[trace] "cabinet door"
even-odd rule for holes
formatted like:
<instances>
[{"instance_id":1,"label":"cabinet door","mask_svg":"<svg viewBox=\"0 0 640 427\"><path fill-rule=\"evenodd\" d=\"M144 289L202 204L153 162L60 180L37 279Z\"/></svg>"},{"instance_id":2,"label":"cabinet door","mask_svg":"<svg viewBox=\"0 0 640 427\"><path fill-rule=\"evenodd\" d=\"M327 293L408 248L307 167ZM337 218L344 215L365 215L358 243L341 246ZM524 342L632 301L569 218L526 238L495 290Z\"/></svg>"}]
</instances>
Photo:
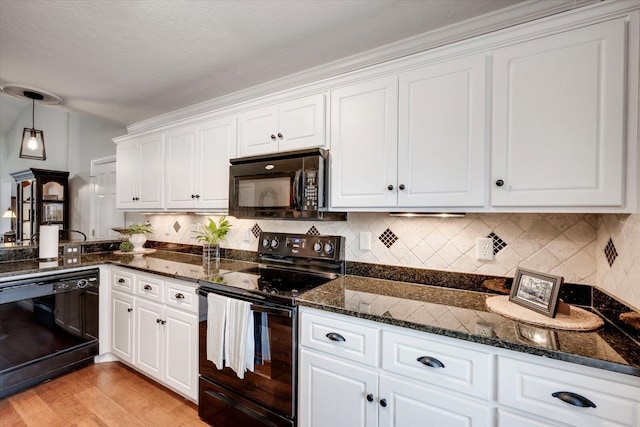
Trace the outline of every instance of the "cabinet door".
<instances>
[{"instance_id":1,"label":"cabinet door","mask_svg":"<svg viewBox=\"0 0 640 427\"><path fill-rule=\"evenodd\" d=\"M164 354L162 334L163 307L159 304L137 298L135 301L135 331L136 343L135 362L136 368L159 380L162 380L162 355Z\"/></svg>"},{"instance_id":2,"label":"cabinet door","mask_svg":"<svg viewBox=\"0 0 640 427\"><path fill-rule=\"evenodd\" d=\"M111 295L111 352L119 358L124 361L132 364L134 360L133 331L134 333L134 300L132 296L128 295L112 290Z\"/></svg>"},{"instance_id":3,"label":"cabinet door","mask_svg":"<svg viewBox=\"0 0 640 427\"><path fill-rule=\"evenodd\" d=\"M402 207L427 207L480 206L484 205L485 169L485 56L476 55L429 66L401 74L399 80L398 205Z\"/></svg>"},{"instance_id":4,"label":"cabinet door","mask_svg":"<svg viewBox=\"0 0 640 427\"><path fill-rule=\"evenodd\" d=\"M378 410L377 389L377 374L375 370L361 367L354 363L347 363L338 359L316 353L303 348L300 352L299 405L299 423L301 427L334 427L339 426L360 427L377 425ZM366 399L370 393L372 402Z\"/></svg>"},{"instance_id":5,"label":"cabinet door","mask_svg":"<svg viewBox=\"0 0 640 427\"><path fill-rule=\"evenodd\" d=\"M331 206L335 208L362 207L395 207L397 203L397 130L398 82L396 77L387 77L338 89L331 91Z\"/></svg>"},{"instance_id":6,"label":"cabinet door","mask_svg":"<svg viewBox=\"0 0 640 427\"><path fill-rule=\"evenodd\" d=\"M496 50L494 56L492 150L492 185L491 198L493 206L621 206L623 202L625 97L625 22L621 19L586 27ZM496 186L497 180L502 180L504 185Z\"/></svg>"},{"instance_id":7,"label":"cabinet door","mask_svg":"<svg viewBox=\"0 0 640 427\"><path fill-rule=\"evenodd\" d=\"M138 141L134 139L118 143L116 149L116 203L118 209L128 209L135 208L138 204L136 197L138 197Z\"/></svg>"},{"instance_id":8,"label":"cabinet door","mask_svg":"<svg viewBox=\"0 0 640 427\"><path fill-rule=\"evenodd\" d=\"M163 152L164 148L164 138L163 133L159 132L153 134L147 135L140 141L139 154L139 208L163 208L163 196L164 156Z\"/></svg>"},{"instance_id":9,"label":"cabinet door","mask_svg":"<svg viewBox=\"0 0 640 427\"><path fill-rule=\"evenodd\" d=\"M486 404L479 404L474 401L453 395L451 392L434 388L425 387L381 373L379 380L379 391L380 404L384 398L385 406L379 408L379 427L404 427L427 426L468 427L493 426L492 409Z\"/></svg>"},{"instance_id":10,"label":"cabinet door","mask_svg":"<svg viewBox=\"0 0 640 427\"><path fill-rule=\"evenodd\" d=\"M163 320L167 322L162 325L165 345L163 350L164 358L164 373L163 380L173 388L193 399L197 399L198 389L197 385L198 369L197 351L198 347L198 325L197 316L169 308L165 308Z\"/></svg>"},{"instance_id":11,"label":"cabinet door","mask_svg":"<svg viewBox=\"0 0 640 427\"><path fill-rule=\"evenodd\" d=\"M197 158L196 125L189 125L176 128L168 131L166 137L166 169L165 173L166 181L166 204L167 208L193 208L196 204L196 192L194 188L194 175L196 175L195 163Z\"/></svg>"},{"instance_id":12,"label":"cabinet door","mask_svg":"<svg viewBox=\"0 0 640 427\"><path fill-rule=\"evenodd\" d=\"M240 120L238 152L238 156L242 157L277 152L278 148L278 140L277 136L278 130L278 105L274 105L240 113Z\"/></svg>"},{"instance_id":13,"label":"cabinet door","mask_svg":"<svg viewBox=\"0 0 640 427\"><path fill-rule=\"evenodd\" d=\"M320 94L295 100L280 104L279 109L279 124L278 131L280 135L278 149L280 151L289 151L315 147L320 147L325 145L325 95Z\"/></svg>"},{"instance_id":14,"label":"cabinet door","mask_svg":"<svg viewBox=\"0 0 640 427\"><path fill-rule=\"evenodd\" d=\"M237 126L236 115L225 118L207 121L198 125L198 154L192 166L197 170L195 184L197 199L197 207L201 209L228 209L229 179L229 159L235 156L235 150L237 142L236 130Z\"/></svg>"}]
</instances>

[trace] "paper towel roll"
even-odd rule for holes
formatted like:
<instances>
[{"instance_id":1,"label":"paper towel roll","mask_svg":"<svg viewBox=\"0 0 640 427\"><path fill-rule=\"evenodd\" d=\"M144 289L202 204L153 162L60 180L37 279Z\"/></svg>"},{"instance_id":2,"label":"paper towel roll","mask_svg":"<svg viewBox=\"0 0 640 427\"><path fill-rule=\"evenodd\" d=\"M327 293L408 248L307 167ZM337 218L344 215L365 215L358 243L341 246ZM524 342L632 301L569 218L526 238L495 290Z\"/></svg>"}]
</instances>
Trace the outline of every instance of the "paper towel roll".
<instances>
[{"instance_id":1,"label":"paper towel roll","mask_svg":"<svg viewBox=\"0 0 640 427\"><path fill-rule=\"evenodd\" d=\"M40 226L38 239L39 243L39 259L54 259L58 257L59 229L57 226L51 226L44 225Z\"/></svg>"}]
</instances>

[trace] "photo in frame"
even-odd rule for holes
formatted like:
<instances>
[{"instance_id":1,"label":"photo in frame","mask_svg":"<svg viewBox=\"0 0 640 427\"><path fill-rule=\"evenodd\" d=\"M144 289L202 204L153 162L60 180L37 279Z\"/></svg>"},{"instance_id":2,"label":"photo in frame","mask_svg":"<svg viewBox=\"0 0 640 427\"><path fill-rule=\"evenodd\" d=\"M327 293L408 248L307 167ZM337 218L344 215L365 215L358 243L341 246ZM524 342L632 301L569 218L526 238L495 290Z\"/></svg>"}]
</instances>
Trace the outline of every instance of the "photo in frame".
<instances>
[{"instance_id":1,"label":"photo in frame","mask_svg":"<svg viewBox=\"0 0 640 427\"><path fill-rule=\"evenodd\" d=\"M559 290L563 282L563 277L538 272L521 268L517 268L510 294L509 301L515 303L552 318L555 317L558 305L558 300Z\"/></svg>"}]
</instances>

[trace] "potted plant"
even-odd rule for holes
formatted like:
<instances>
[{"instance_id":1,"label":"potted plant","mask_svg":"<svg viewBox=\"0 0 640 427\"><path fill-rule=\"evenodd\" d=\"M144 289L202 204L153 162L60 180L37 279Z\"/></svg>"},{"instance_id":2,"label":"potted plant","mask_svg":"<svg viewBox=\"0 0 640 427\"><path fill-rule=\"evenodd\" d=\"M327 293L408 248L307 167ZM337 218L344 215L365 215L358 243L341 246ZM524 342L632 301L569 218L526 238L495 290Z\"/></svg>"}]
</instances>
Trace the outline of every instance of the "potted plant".
<instances>
[{"instance_id":1,"label":"potted plant","mask_svg":"<svg viewBox=\"0 0 640 427\"><path fill-rule=\"evenodd\" d=\"M199 230L193 232L197 240L203 244L203 255L204 261L209 262L212 258L219 259L220 257L220 249L219 245L221 241L225 240L227 234L232 226L232 225L224 216L219 218L218 224L209 217L207 226L201 224Z\"/></svg>"},{"instance_id":2,"label":"potted plant","mask_svg":"<svg viewBox=\"0 0 640 427\"><path fill-rule=\"evenodd\" d=\"M129 241L134 245L132 252L144 252L145 248L143 246L147 240L146 234L153 234L154 231L150 223L146 223L142 224L133 224L128 227L127 232L129 236Z\"/></svg>"}]
</instances>

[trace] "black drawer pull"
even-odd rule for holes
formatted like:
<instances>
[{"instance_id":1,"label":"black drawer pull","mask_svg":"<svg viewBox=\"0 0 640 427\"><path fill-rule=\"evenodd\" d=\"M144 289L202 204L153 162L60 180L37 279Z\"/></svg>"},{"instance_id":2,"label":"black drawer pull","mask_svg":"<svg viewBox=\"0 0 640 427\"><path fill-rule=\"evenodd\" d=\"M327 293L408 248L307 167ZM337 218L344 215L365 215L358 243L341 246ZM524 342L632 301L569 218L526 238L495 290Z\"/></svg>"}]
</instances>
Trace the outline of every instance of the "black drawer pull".
<instances>
[{"instance_id":1,"label":"black drawer pull","mask_svg":"<svg viewBox=\"0 0 640 427\"><path fill-rule=\"evenodd\" d=\"M442 362L435 358L427 356L424 356L417 358L417 361L426 366L434 368L444 368L445 366Z\"/></svg>"},{"instance_id":2,"label":"black drawer pull","mask_svg":"<svg viewBox=\"0 0 640 427\"><path fill-rule=\"evenodd\" d=\"M125 283L125 279L121 278L119 278L118 281L118 283Z\"/></svg>"},{"instance_id":3,"label":"black drawer pull","mask_svg":"<svg viewBox=\"0 0 640 427\"><path fill-rule=\"evenodd\" d=\"M552 393L552 396L559 399L568 404L579 407L587 408L589 407L596 408L596 405L591 401L585 397L575 393L571 392L563 391L559 391L561 392L556 392Z\"/></svg>"},{"instance_id":4,"label":"black drawer pull","mask_svg":"<svg viewBox=\"0 0 640 427\"><path fill-rule=\"evenodd\" d=\"M143 289L148 291L152 290L152 287L149 285L147 284L143 286Z\"/></svg>"},{"instance_id":5,"label":"black drawer pull","mask_svg":"<svg viewBox=\"0 0 640 427\"><path fill-rule=\"evenodd\" d=\"M340 342L345 342L346 340L343 336L339 334L334 332L329 332L331 333L327 333L326 336L329 340Z\"/></svg>"},{"instance_id":6,"label":"black drawer pull","mask_svg":"<svg viewBox=\"0 0 640 427\"><path fill-rule=\"evenodd\" d=\"M183 299L185 298L183 294L181 293L176 293L175 296L176 299Z\"/></svg>"},{"instance_id":7,"label":"black drawer pull","mask_svg":"<svg viewBox=\"0 0 640 427\"><path fill-rule=\"evenodd\" d=\"M373 402L374 398L374 397L372 394L368 394L366 397L367 401L369 402Z\"/></svg>"}]
</instances>

